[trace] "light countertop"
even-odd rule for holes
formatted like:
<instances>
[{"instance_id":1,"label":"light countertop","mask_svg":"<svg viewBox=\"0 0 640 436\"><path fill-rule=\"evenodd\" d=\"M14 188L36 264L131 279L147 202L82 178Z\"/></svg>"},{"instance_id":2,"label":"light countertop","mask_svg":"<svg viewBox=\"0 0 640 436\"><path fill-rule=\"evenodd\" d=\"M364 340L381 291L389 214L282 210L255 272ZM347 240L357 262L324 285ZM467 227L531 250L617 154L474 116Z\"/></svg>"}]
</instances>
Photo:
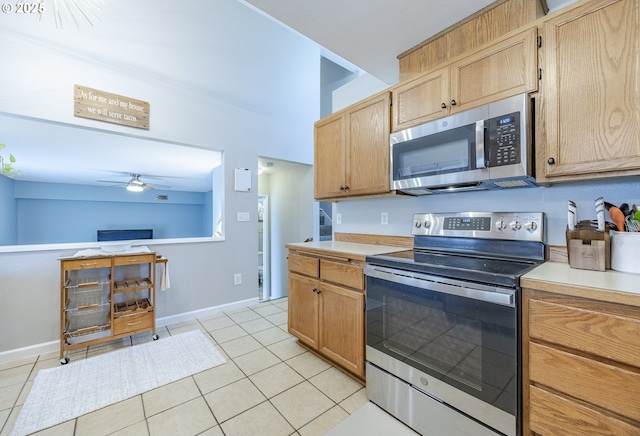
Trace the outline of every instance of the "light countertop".
<instances>
[{"instance_id":1,"label":"light countertop","mask_svg":"<svg viewBox=\"0 0 640 436\"><path fill-rule=\"evenodd\" d=\"M529 288L604 301L614 302L631 305L640 306L640 274L624 273L611 270L601 271L594 271L571 268L568 264L557 262L546 262L521 277L521 287Z\"/></svg>"},{"instance_id":2,"label":"light countertop","mask_svg":"<svg viewBox=\"0 0 640 436\"><path fill-rule=\"evenodd\" d=\"M396 252L408 250L408 248L404 247L381 245L360 243L337 241L323 241L315 242L294 243L286 244L286 248L312 252L319 254L338 256L340 255L347 256L354 259L365 260L366 256Z\"/></svg>"}]
</instances>

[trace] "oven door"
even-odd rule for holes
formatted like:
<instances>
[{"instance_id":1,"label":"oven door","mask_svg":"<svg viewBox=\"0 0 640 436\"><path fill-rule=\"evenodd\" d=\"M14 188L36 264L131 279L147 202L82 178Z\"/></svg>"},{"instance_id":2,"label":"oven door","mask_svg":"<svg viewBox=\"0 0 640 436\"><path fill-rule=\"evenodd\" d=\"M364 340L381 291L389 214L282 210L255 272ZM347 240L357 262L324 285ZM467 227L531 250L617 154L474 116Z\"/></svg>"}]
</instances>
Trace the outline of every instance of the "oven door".
<instances>
[{"instance_id":1,"label":"oven door","mask_svg":"<svg viewBox=\"0 0 640 436\"><path fill-rule=\"evenodd\" d=\"M365 268L367 296L366 310L367 344L366 357L369 362L442 402L505 434L514 435L519 431L520 390L519 373L518 295L515 289L487 286L406 271L369 265Z\"/></svg>"}]
</instances>

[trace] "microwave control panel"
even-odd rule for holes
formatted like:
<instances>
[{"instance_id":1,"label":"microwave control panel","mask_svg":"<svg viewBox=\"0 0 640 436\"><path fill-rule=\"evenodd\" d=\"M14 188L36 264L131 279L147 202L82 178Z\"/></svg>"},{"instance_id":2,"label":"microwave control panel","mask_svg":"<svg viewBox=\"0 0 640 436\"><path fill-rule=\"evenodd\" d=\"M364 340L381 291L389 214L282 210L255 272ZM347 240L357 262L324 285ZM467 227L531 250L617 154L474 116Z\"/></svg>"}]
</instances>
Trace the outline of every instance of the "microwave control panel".
<instances>
[{"instance_id":1,"label":"microwave control panel","mask_svg":"<svg viewBox=\"0 0 640 436\"><path fill-rule=\"evenodd\" d=\"M520 111L502 116L489 119L487 127L489 135L489 166L494 167L521 163L521 144L520 121Z\"/></svg>"}]
</instances>

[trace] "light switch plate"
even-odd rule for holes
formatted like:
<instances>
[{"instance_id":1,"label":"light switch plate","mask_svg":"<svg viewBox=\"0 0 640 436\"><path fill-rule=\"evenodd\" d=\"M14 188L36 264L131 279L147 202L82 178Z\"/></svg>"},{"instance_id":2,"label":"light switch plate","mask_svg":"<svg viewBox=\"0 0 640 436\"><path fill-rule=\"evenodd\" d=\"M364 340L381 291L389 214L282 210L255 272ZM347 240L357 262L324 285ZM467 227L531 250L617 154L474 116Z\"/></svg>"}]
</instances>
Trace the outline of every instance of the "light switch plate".
<instances>
[{"instance_id":1,"label":"light switch plate","mask_svg":"<svg viewBox=\"0 0 640 436\"><path fill-rule=\"evenodd\" d=\"M381 212L381 224L384 225L388 225L388 212Z\"/></svg>"},{"instance_id":2,"label":"light switch plate","mask_svg":"<svg viewBox=\"0 0 640 436\"><path fill-rule=\"evenodd\" d=\"M337 213L336 216L336 224L341 224L342 222L342 215L341 213Z\"/></svg>"},{"instance_id":3,"label":"light switch plate","mask_svg":"<svg viewBox=\"0 0 640 436\"><path fill-rule=\"evenodd\" d=\"M246 222L250 221L250 213L248 212L238 212L237 215L237 221L240 222Z\"/></svg>"}]
</instances>

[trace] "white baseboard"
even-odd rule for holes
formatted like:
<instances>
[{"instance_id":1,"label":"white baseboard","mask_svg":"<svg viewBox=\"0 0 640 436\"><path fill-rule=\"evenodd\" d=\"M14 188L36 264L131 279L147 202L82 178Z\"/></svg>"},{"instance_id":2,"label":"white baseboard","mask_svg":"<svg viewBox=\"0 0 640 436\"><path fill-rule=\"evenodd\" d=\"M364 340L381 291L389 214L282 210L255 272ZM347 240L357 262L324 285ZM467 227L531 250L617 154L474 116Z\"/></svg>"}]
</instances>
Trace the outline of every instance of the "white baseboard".
<instances>
[{"instance_id":1,"label":"white baseboard","mask_svg":"<svg viewBox=\"0 0 640 436\"><path fill-rule=\"evenodd\" d=\"M259 303L259 297L249 299L235 302L184 313L160 318L156 319L156 327L163 327L169 325L201 318L212 316L224 311L235 310L254 305ZM17 361L34 357L43 354L55 352L59 352L60 343L59 339L54 341L46 342L16 349L0 352L0 364L8 362Z\"/></svg>"}]
</instances>

